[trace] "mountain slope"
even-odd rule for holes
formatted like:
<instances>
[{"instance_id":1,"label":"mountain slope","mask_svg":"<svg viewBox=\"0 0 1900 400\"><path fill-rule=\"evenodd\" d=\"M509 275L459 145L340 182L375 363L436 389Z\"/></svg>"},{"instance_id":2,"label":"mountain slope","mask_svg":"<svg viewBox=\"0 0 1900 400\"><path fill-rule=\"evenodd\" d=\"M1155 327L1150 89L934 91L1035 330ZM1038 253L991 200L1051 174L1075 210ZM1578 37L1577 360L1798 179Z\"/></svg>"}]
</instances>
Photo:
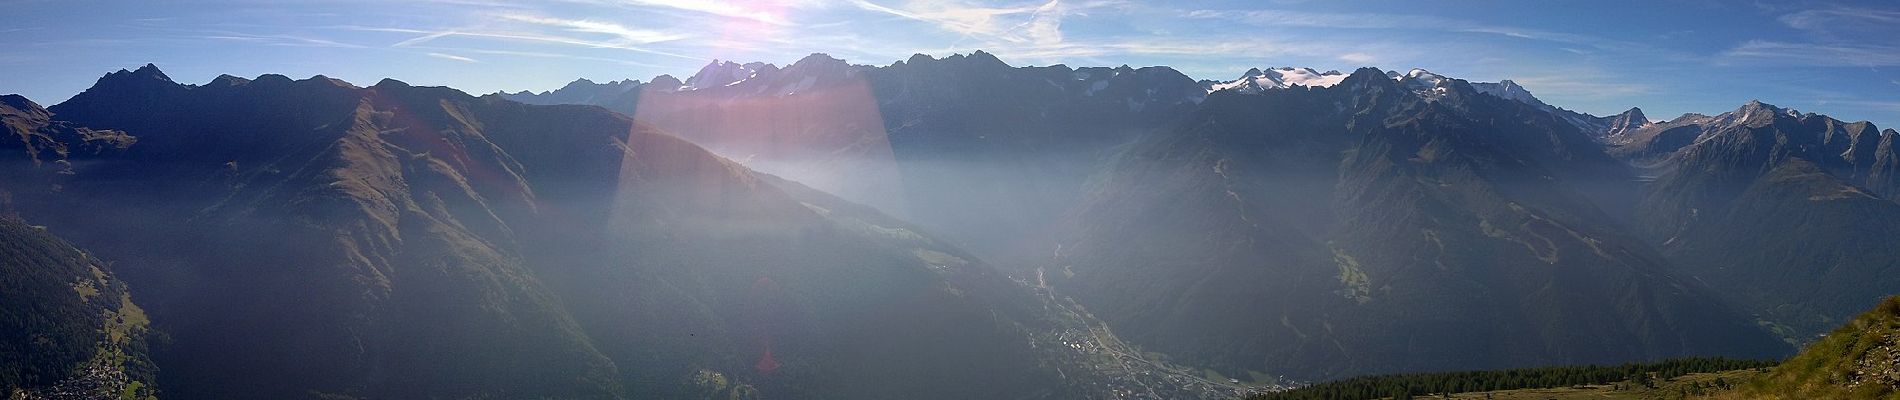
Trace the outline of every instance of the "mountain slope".
<instances>
[{"instance_id":1,"label":"mountain slope","mask_svg":"<svg viewBox=\"0 0 1900 400\"><path fill-rule=\"evenodd\" d=\"M126 279L151 287L154 319L176 340L156 355L176 373L166 376L178 395L191 397L414 396L539 395L594 398L619 392L612 361L601 355L520 260L504 221L485 205L527 202L521 182L501 179L519 167L467 125L424 125L383 92L320 77L299 81L269 74L254 81L226 76L204 86L178 85L149 65L139 70L108 75L90 90L50 110L73 124L114 127L142 138L122 156L64 182L67 197L50 197L33 210L49 215L48 224L127 263Z\"/></svg>"},{"instance_id":2,"label":"mountain slope","mask_svg":"<svg viewBox=\"0 0 1900 400\"><path fill-rule=\"evenodd\" d=\"M181 85L149 66L108 75L85 93L51 109L56 123L119 131L138 139L124 151L57 179L58 188L15 198L21 210L122 263L126 279L149 291L153 320L175 339L158 353L168 393L195 398L302 397L661 397L929 398L1064 397L1095 388L1065 385L1031 335L1052 323L1035 297L973 257L881 214L739 166L657 130L595 107L530 105L387 80L368 88L320 77L298 80L268 74L254 80L225 76L204 85Z\"/></svg>"},{"instance_id":3,"label":"mountain slope","mask_svg":"<svg viewBox=\"0 0 1900 400\"><path fill-rule=\"evenodd\" d=\"M1207 94L1199 83L1167 67L1129 68L1012 67L990 54L981 51L939 59L920 55L883 67L855 65L819 53L782 68L714 62L694 76L743 78L705 88L662 76L616 100L595 103L652 124L733 159L914 221L1004 266L1019 266L1018 254L1080 195L1079 184L1100 167L1108 150L1185 115ZM550 96L503 95L507 98L539 103Z\"/></svg>"},{"instance_id":4,"label":"mountain slope","mask_svg":"<svg viewBox=\"0 0 1900 400\"><path fill-rule=\"evenodd\" d=\"M151 385L157 370L147 355L148 320L122 281L105 270L106 264L38 227L28 225L14 216L0 218L0 278L0 329L0 393L12 398L146 398L156 392Z\"/></svg>"},{"instance_id":5,"label":"mountain slope","mask_svg":"<svg viewBox=\"0 0 1900 400\"><path fill-rule=\"evenodd\" d=\"M1368 68L1329 88L1212 96L1182 130L1136 144L1092 186L1095 191L1067 219L1059 249L1047 263L1056 282L1130 340L1171 355L1223 367L1224 374L1253 370L1312 378L1386 372L1626 361L1695 354L1772 355L1783 350L1695 284L1669 275L1661 256L1622 230L1614 213L1631 200L1632 173L1602 152L1590 137L1556 116L1517 102L1481 94L1459 81L1392 80ZM1422 96L1410 88L1422 85L1437 88Z\"/></svg>"},{"instance_id":6,"label":"mountain slope","mask_svg":"<svg viewBox=\"0 0 1900 400\"><path fill-rule=\"evenodd\" d=\"M1900 246L1900 205L1892 201L1896 185L1894 133L1863 122L1850 124L1815 114L1801 114L1753 101L1737 110L1711 117L1691 115L1631 132L1629 142L1614 150L1639 162L1649 159L1656 178L1647 185L1637 216L1639 230L1662 249L1681 273L1709 283L1731 300L1755 312L1762 323L1796 344L1841 323L1868 302L1893 293L1896 246Z\"/></svg>"}]
</instances>

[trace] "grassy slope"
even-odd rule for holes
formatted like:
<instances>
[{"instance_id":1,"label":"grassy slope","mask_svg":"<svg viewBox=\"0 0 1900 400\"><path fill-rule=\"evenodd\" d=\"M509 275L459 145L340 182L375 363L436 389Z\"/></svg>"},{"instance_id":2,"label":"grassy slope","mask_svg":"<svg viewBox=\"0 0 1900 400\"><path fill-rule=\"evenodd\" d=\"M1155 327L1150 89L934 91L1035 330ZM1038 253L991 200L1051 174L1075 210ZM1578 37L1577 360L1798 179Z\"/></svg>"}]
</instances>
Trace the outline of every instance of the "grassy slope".
<instances>
[{"instance_id":1,"label":"grassy slope","mask_svg":"<svg viewBox=\"0 0 1900 400\"><path fill-rule=\"evenodd\" d=\"M1721 397L1726 398L1795 399L1900 399L1900 348L1900 296L1888 298L1872 311L1861 315L1814 344L1761 379L1751 382L1735 392Z\"/></svg>"},{"instance_id":2,"label":"grassy slope","mask_svg":"<svg viewBox=\"0 0 1900 400\"><path fill-rule=\"evenodd\" d=\"M1872 311L1863 314L1807 348L1797 356L1768 371L1740 370L1695 374L1658 382L1652 387L1626 381L1614 384L1451 394L1450 398L1463 399L1725 399L1900 399L1900 327L1900 296L1888 298Z\"/></svg>"}]
</instances>

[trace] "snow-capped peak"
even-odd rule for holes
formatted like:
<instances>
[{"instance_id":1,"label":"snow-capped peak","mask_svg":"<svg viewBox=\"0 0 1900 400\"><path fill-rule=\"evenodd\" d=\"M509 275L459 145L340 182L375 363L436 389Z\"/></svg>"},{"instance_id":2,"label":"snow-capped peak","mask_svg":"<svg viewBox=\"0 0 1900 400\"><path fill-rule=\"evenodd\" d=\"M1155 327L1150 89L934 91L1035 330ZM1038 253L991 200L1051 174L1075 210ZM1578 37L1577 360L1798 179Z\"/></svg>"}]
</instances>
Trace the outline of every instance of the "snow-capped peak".
<instances>
[{"instance_id":1,"label":"snow-capped peak","mask_svg":"<svg viewBox=\"0 0 1900 400\"><path fill-rule=\"evenodd\" d=\"M1214 82L1208 85L1208 91L1235 90L1242 93L1257 93L1272 89L1283 89L1296 85L1308 87L1330 87L1343 81L1347 75L1337 71L1320 72L1310 68L1279 67L1262 70L1257 68L1251 69L1236 80L1224 82Z\"/></svg>"},{"instance_id":2,"label":"snow-capped peak","mask_svg":"<svg viewBox=\"0 0 1900 400\"><path fill-rule=\"evenodd\" d=\"M1526 104L1537 105L1541 105L1546 104L1535 97L1526 89L1509 79L1505 79L1495 83L1483 83L1475 82L1471 83L1472 87L1479 92L1501 98L1518 101Z\"/></svg>"},{"instance_id":3,"label":"snow-capped peak","mask_svg":"<svg viewBox=\"0 0 1900 400\"><path fill-rule=\"evenodd\" d=\"M688 90L730 86L751 77L761 69L776 68L769 64L758 62L742 64L726 61L714 60L685 81L681 90Z\"/></svg>"},{"instance_id":4,"label":"snow-capped peak","mask_svg":"<svg viewBox=\"0 0 1900 400\"><path fill-rule=\"evenodd\" d=\"M1435 87L1451 78L1437 74L1421 68L1414 68L1409 71L1400 77L1395 77L1395 79L1400 80L1410 79L1422 83L1426 86Z\"/></svg>"},{"instance_id":5,"label":"snow-capped peak","mask_svg":"<svg viewBox=\"0 0 1900 400\"><path fill-rule=\"evenodd\" d=\"M1435 99L1445 94L1449 89L1445 87L1452 79L1421 68L1415 68L1401 75L1395 71L1388 71L1387 76L1404 83L1406 87L1416 93L1429 99Z\"/></svg>"}]
</instances>

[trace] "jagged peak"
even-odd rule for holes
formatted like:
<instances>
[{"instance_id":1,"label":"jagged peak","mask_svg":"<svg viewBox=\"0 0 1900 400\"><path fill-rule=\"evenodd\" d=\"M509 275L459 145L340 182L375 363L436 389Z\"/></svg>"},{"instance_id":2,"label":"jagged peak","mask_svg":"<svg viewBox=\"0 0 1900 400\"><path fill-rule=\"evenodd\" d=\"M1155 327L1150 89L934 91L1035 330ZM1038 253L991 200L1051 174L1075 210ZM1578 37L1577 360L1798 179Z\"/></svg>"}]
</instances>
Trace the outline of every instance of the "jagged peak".
<instances>
[{"instance_id":1,"label":"jagged peak","mask_svg":"<svg viewBox=\"0 0 1900 400\"><path fill-rule=\"evenodd\" d=\"M1800 117L1799 111L1789 109L1784 109L1777 106L1754 99L1746 103L1734 111L1727 114L1744 121L1753 120L1766 116L1771 119L1783 116L1792 117Z\"/></svg>"},{"instance_id":2,"label":"jagged peak","mask_svg":"<svg viewBox=\"0 0 1900 400\"><path fill-rule=\"evenodd\" d=\"M1700 119L1705 119L1710 118L1710 116L1703 114L1691 112L1681 114L1681 115L1673 119L1669 120L1669 122L1690 121Z\"/></svg>"},{"instance_id":3,"label":"jagged peak","mask_svg":"<svg viewBox=\"0 0 1900 400\"><path fill-rule=\"evenodd\" d=\"M974 65L981 67L1012 68L1011 66L990 53L981 50L977 50L969 54L954 54L938 61L956 64L963 64Z\"/></svg>"},{"instance_id":4,"label":"jagged peak","mask_svg":"<svg viewBox=\"0 0 1900 400\"><path fill-rule=\"evenodd\" d=\"M1778 111L1782 109L1772 104L1765 103L1757 99L1752 99L1736 110L1738 111L1763 110Z\"/></svg>"},{"instance_id":5,"label":"jagged peak","mask_svg":"<svg viewBox=\"0 0 1900 400\"><path fill-rule=\"evenodd\" d=\"M692 89L701 89L725 86L748 79L761 68L770 65L758 62L742 64L730 61L724 61L715 59L684 81L684 85Z\"/></svg>"},{"instance_id":6,"label":"jagged peak","mask_svg":"<svg viewBox=\"0 0 1900 400\"><path fill-rule=\"evenodd\" d=\"M1468 82L1474 89L1482 93L1497 97L1544 108L1555 109L1534 96L1528 89L1509 79L1504 79L1494 83Z\"/></svg>"},{"instance_id":7,"label":"jagged peak","mask_svg":"<svg viewBox=\"0 0 1900 400\"><path fill-rule=\"evenodd\" d=\"M168 82L172 82L171 78L170 78L153 63L149 63L130 72L130 75L136 77L149 77L154 78Z\"/></svg>"},{"instance_id":8,"label":"jagged peak","mask_svg":"<svg viewBox=\"0 0 1900 400\"><path fill-rule=\"evenodd\" d=\"M1617 135L1626 132L1637 130L1652 123L1643 113L1640 108L1632 107L1632 108L1609 118L1607 129L1604 133L1608 135Z\"/></svg>"},{"instance_id":9,"label":"jagged peak","mask_svg":"<svg viewBox=\"0 0 1900 400\"><path fill-rule=\"evenodd\" d=\"M1391 76L1396 73L1384 71L1373 67L1363 67L1355 69L1353 73L1348 74L1346 78L1342 80L1342 83L1349 82L1366 82L1380 80L1391 81Z\"/></svg>"},{"instance_id":10,"label":"jagged peak","mask_svg":"<svg viewBox=\"0 0 1900 400\"><path fill-rule=\"evenodd\" d=\"M105 75L98 79L92 88L109 87L117 87L129 85L139 87L147 87L154 83L164 86L178 85L155 65L149 63L132 71L122 69Z\"/></svg>"},{"instance_id":11,"label":"jagged peak","mask_svg":"<svg viewBox=\"0 0 1900 400\"><path fill-rule=\"evenodd\" d=\"M1616 115L1617 119L1625 121L1632 121L1636 123L1643 124L1653 123L1653 121L1649 119L1639 107L1632 107L1629 109Z\"/></svg>"},{"instance_id":12,"label":"jagged peak","mask_svg":"<svg viewBox=\"0 0 1900 400\"><path fill-rule=\"evenodd\" d=\"M994 55L982 50L976 50L970 54L968 58L972 61L979 62L1000 64L1007 67L1009 65Z\"/></svg>"}]
</instances>

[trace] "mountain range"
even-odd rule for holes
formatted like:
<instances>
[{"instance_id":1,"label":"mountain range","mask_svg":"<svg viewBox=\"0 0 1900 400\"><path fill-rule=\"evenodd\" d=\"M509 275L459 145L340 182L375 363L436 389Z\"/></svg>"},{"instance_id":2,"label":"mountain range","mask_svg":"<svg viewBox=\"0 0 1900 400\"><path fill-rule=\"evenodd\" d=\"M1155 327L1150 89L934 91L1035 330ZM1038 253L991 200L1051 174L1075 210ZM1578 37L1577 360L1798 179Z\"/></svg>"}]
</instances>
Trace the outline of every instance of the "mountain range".
<instances>
[{"instance_id":1,"label":"mountain range","mask_svg":"<svg viewBox=\"0 0 1900 400\"><path fill-rule=\"evenodd\" d=\"M108 74L84 94L48 109L11 97L5 113L30 117L8 127L22 140L8 142L16 170L8 174L9 208L49 225L48 232L89 244L132 284L168 342L151 352L165 396L200 398L626 397L965 398L1037 396L1074 397L1104 385L1076 349L1049 343L1079 316L1049 312L1041 299L976 258L899 220L788 181L755 172L622 115L587 106L538 106L385 80L367 88L324 77L296 80L272 74L252 79L224 76L204 85L179 85L151 66Z\"/></svg>"},{"instance_id":2,"label":"mountain range","mask_svg":"<svg viewBox=\"0 0 1900 400\"><path fill-rule=\"evenodd\" d=\"M899 203L865 201L906 215L1020 276L1040 276L1075 296L1134 342L1238 374L1255 370L1317 377L1433 369L1446 362L1423 356L1417 365L1385 364L1397 355L1343 356L1379 346L1337 344L1330 354L1309 356L1338 370L1285 358L1343 338L1329 313L1392 319L1393 326L1419 326L1439 312L1449 326L1489 325L1492 315L1544 331L1475 334L1468 328L1447 328L1444 340L1486 345L1492 337L1530 338L1552 352L1485 356L1470 348L1451 351L1462 365L1500 367L1547 363L1573 341L1563 334L1626 323L1629 337L1564 360L1578 362L1657 358L1672 349L1700 354L1785 354L1791 347L1761 341L1761 330L1789 344L1807 343L1899 285L1889 279L1892 218L1872 217L1893 208L1890 130L1754 103L1716 117L1690 115L1670 121L1651 120L1638 108L1604 117L1548 105L1516 82L1468 82L1423 70L1338 72L1286 67L1253 69L1234 81L1118 80L1087 67L1009 67L982 52L940 59L917 57L887 66L850 65L874 92L900 189L914 194ZM1015 82L984 98L1006 110L974 110L970 99L953 95L914 95L920 81L972 92L992 81ZM976 182L926 171L946 163L1010 166L1018 175L986 174ZM755 68L727 87L810 81L789 69ZM1373 307L1381 279L1423 285L1418 298ZM796 99L795 93L756 91L714 97ZM772 146L816 146L812 154L832 154L833 147L777 138ZM647 116L634 102L599 104L630 115ZM1571 306L1612 311L1587 324ZM1037 130L1031 133L978 125L997 119ZM1269 305L1311 314L1306 328ZM1704 344L1731 343L1738 348L1691 350L1683 336ZM1416 331L1365 340L1407 344ZM670 85L659 89L672 95L706 90ZM1438 247L1467 250L1474 259L1442 254ZM816 176L854 176L848 171L801 171ZM1149 67L1150 76L1179 76L1164 67ZM1067 113L1034 99L1074 104ZM1402 329L1353 328L1353 335ZM742 137L753 133L737 128L716 134ZM1531 304L1506 312L1490 304ZM914 118L911 110L930 110L935 118ZM1046 155L1030 159L1004 157L1018 153ZM1033 210L998 218L995 211ZM1028 141L1060 134L1057 143ZM1472 269L1445 272L1440 263ZM1442 244L1457 235L1470 242Z\"/></svg>"},{"instance_id":3,"label":"mountain range","mask_svg":"<svg viewBox=\"0 0 1900 400\"><path fill-rule=\"evenodd\" d=\"M1474 83L1425 71L1253 69L1233 81L1197 81L1168 67L1015 67L979 52L865 67L817 53L788 65L715 61L689 77L571 83L557 91L476 95L387 79L367 87L326 77L220 76L205 84L180 84L152 65L107 74L82 94L47 108L19 96L0 97L5 228L8 289L35 305L0 305L0 325L35 334L0 340L0 354L53 345L55 357L0 364L0 384L26 394L65 390L190 398L1110 398L1220 398L1297 382L1368 374L1650 360L1682 356L1781 357L1852 317L1864 304L1893 293L1897 219L1895 131L1752 102L1728 113L1652 122L1638 109L1600 117L1548 105L1514 82Z\"/></svg>"}]
</instances>

